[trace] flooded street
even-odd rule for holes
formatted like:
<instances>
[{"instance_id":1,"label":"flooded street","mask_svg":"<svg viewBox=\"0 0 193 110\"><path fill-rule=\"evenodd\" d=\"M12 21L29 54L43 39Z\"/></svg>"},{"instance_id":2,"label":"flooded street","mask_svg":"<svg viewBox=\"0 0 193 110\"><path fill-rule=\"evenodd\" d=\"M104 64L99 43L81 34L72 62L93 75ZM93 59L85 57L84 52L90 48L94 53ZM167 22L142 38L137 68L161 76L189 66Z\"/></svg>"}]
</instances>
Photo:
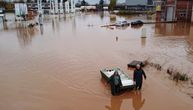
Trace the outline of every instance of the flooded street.
<instances>
[{"instance_id":1,"label":"flooded street","mask_svg":"<svg viewBox=\"0 0 193 110\"><path fill-rule=\"evenodd\" d=\"M139 28L126 27L109 29L100 26L110 24L123 19L130 21L141 19L145 21L152 21L143 16L129 17L123 17L117 16L116 21L111 19L108 13L76 13L76 15L67 15L66 17L58 18L53 17L51 18L45 17L45 19L43 27L25 28L26 22L20 22L16 23L11 21L3 25L1 21L0 24L0 110L87 110L173 110L193 110L193 99L185 93L182 92L176 87L174 82L170 80L160 72L150 67L144 68L146 72L147 78L144 82L141 92L130 91L117 96L112 96L109 88L101 78L100 69L108 67L119 67L131 77L133 77L133 70L128 70L127 64L133 60L149 60L161 64L164 70L171 66L176 68L180 71L186 73L193 78L193 25L184 23L166 24L146 24ZM141 38L141 32L144 27L147 31L146 38ZM193 89L190 89L188 92L193 95Z\"/></svg>"}]
</instances>

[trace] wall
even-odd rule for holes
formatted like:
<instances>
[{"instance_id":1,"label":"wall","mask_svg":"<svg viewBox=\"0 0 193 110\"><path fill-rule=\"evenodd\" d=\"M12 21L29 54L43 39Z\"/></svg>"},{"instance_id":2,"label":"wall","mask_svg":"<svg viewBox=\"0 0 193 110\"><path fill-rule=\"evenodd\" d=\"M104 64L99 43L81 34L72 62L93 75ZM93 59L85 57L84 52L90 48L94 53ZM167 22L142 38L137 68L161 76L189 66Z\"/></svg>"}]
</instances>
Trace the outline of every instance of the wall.
<instances>
[{"instance_id":1,"label":"wall","mask_svg":"<svg viewBox=\"0 0 193 110\"><path fill-rule=\"evenodd\" d=\"M184 21L184 20L189 21L191 21L192 13L192 5L193 1L191 0L177 0L176 9L176 16L177 20Z\"/></svg>"}]
</instances>

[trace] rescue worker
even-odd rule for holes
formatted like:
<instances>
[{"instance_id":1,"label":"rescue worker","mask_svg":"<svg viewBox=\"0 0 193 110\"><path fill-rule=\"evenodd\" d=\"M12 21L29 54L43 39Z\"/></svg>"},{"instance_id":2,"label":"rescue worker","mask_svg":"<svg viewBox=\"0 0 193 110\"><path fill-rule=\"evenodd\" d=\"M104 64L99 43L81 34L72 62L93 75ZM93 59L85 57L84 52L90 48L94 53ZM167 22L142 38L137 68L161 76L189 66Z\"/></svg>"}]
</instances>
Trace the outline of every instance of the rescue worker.
<instances>
[{"instance_id":1,"label":"rescue worker","mask_svg":"<svg viewBox=\"0 0 193 110\"><path fill-rule=\"evenodd\" d=\"M118 71L115 71L114 73L110 78L108 82L109 84L110 82L111 87L111 91L112 95L115 95L120 92L120 86L122 85L120 75L119 76Z\"/></svg>"},{"instance_id":2,"label":"rescue worker","mask_svg":"<svg viewBox=\"0 0 193 110\"><path fill-rule=\"evenodd\" d=\"M146 80L146 75L144 71L141 67L140 64L137 64L136 67L135 71L134 69L133 79L136 83L136 90L141 90L142 85L143 81L143 76Z\"/></svg>"}]
</instances>

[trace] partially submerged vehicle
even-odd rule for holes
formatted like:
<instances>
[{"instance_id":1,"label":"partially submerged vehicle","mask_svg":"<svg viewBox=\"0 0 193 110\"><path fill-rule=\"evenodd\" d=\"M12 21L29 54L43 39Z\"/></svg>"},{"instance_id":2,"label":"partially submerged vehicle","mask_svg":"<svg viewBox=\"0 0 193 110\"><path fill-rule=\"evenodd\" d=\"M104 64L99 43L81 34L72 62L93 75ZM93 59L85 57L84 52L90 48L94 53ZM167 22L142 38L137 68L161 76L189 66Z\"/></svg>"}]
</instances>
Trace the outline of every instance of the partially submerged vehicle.
<instances>
[{"instance_id":1,"label":"partially submerged vehicle","mask_svg":"<svg viewBox=\"0 0 193 110\"><path fill-rule=\"evenodd\" d=\"M0 7L0 14L5 14L5 9Z\"/></svg>"},{"instance_id":2,"label":"partially submerged vehicle","mask_svg":"<svg viewBox=\"0 0 193 110\"><path fill-rule=\"evenodd\" d=\"M109 81L111 76L113 75L116 70L120 76L122 85L121 86L120 88L123 89L133 89L135 86L135 82L131 79L133 78L131 78L121 70L118 68L109 69L105 68L105 69L100 70L101 76L108 81Z\"/></svg>"},{"instance_id":3,"label":"partially submerged vehicle","mask_svg":"<svg viewBox=\"0 0 193 110\"><path fill-rule=\"evenodd\" d=\"M146 66L145 65L143 61L141 61L133 60L133 61L128 64L127 63L128 68L136 68L137 63L138 64L142 67Z\"/></svg>"},{"instance_id":4,"label":"partially submerged vehicle","mask_svg":"<svg viewBox=\"0 0 193 110\"><path fill-rule=\"evenodd\" d=\"M128 22L124 20L125 21L120 21L115 24L115 26L119 27L128 26L131 24L129 23Z\"/></svg>"},{"instance_id":5,"label":"partially submerged vehicle","mask_svg":"<svg viewBox=\"0 0 193 110\"><path fill-rule=\"evenodd\" d=\"M131 22L131 26L137 26L145 24L144 23L144 22L140 20L136 20L138 21Z\"/></svg>"}]
</instances>

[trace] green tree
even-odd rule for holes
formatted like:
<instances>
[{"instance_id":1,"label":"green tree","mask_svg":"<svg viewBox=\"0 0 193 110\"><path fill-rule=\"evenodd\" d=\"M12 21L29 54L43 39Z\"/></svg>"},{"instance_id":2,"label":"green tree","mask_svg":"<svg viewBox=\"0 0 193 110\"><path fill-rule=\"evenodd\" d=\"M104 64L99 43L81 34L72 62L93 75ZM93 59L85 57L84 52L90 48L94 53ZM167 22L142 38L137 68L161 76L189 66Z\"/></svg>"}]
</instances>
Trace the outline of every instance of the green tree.
<instances>
[{"instance_id":1,"label":"green tree","mask_svg":"<svg viewBox=\"0 0 193 110\"><path fill-rule=\"evenodd\" d=\"M116 6L117 0L110 0L109 8L110 10L114 10L115 6Z\"/></svg>"},{"instance_id":2,"label":"green tree","mask_svg":"<svg viewBox=\"0 0 193 110\"><path fill-rule=\"evenodd\" d=\"M102 10L103 10L104 2L104 0L100 0L99 3L99 9Z\"/></svg>"},{"instance_id":3,"label":"green tree","mask_svg":"<svg viewBox=\"0 0 193 110\"><path fill-rule=\"evenodd\" d=\"M104 0L100 0L99 2L100 3L98 4L103 6L104 4Z\"/></svg>"},{"instance_id":4,"label":"green tree","mask_svg":"<svg viewBox=\"0 0 193 110\"><path fill-rule=\"evenodd\" d=\"M81 6L88 6L89 4L84 0L81 1Z\"/></svg>"}]
</instances>

